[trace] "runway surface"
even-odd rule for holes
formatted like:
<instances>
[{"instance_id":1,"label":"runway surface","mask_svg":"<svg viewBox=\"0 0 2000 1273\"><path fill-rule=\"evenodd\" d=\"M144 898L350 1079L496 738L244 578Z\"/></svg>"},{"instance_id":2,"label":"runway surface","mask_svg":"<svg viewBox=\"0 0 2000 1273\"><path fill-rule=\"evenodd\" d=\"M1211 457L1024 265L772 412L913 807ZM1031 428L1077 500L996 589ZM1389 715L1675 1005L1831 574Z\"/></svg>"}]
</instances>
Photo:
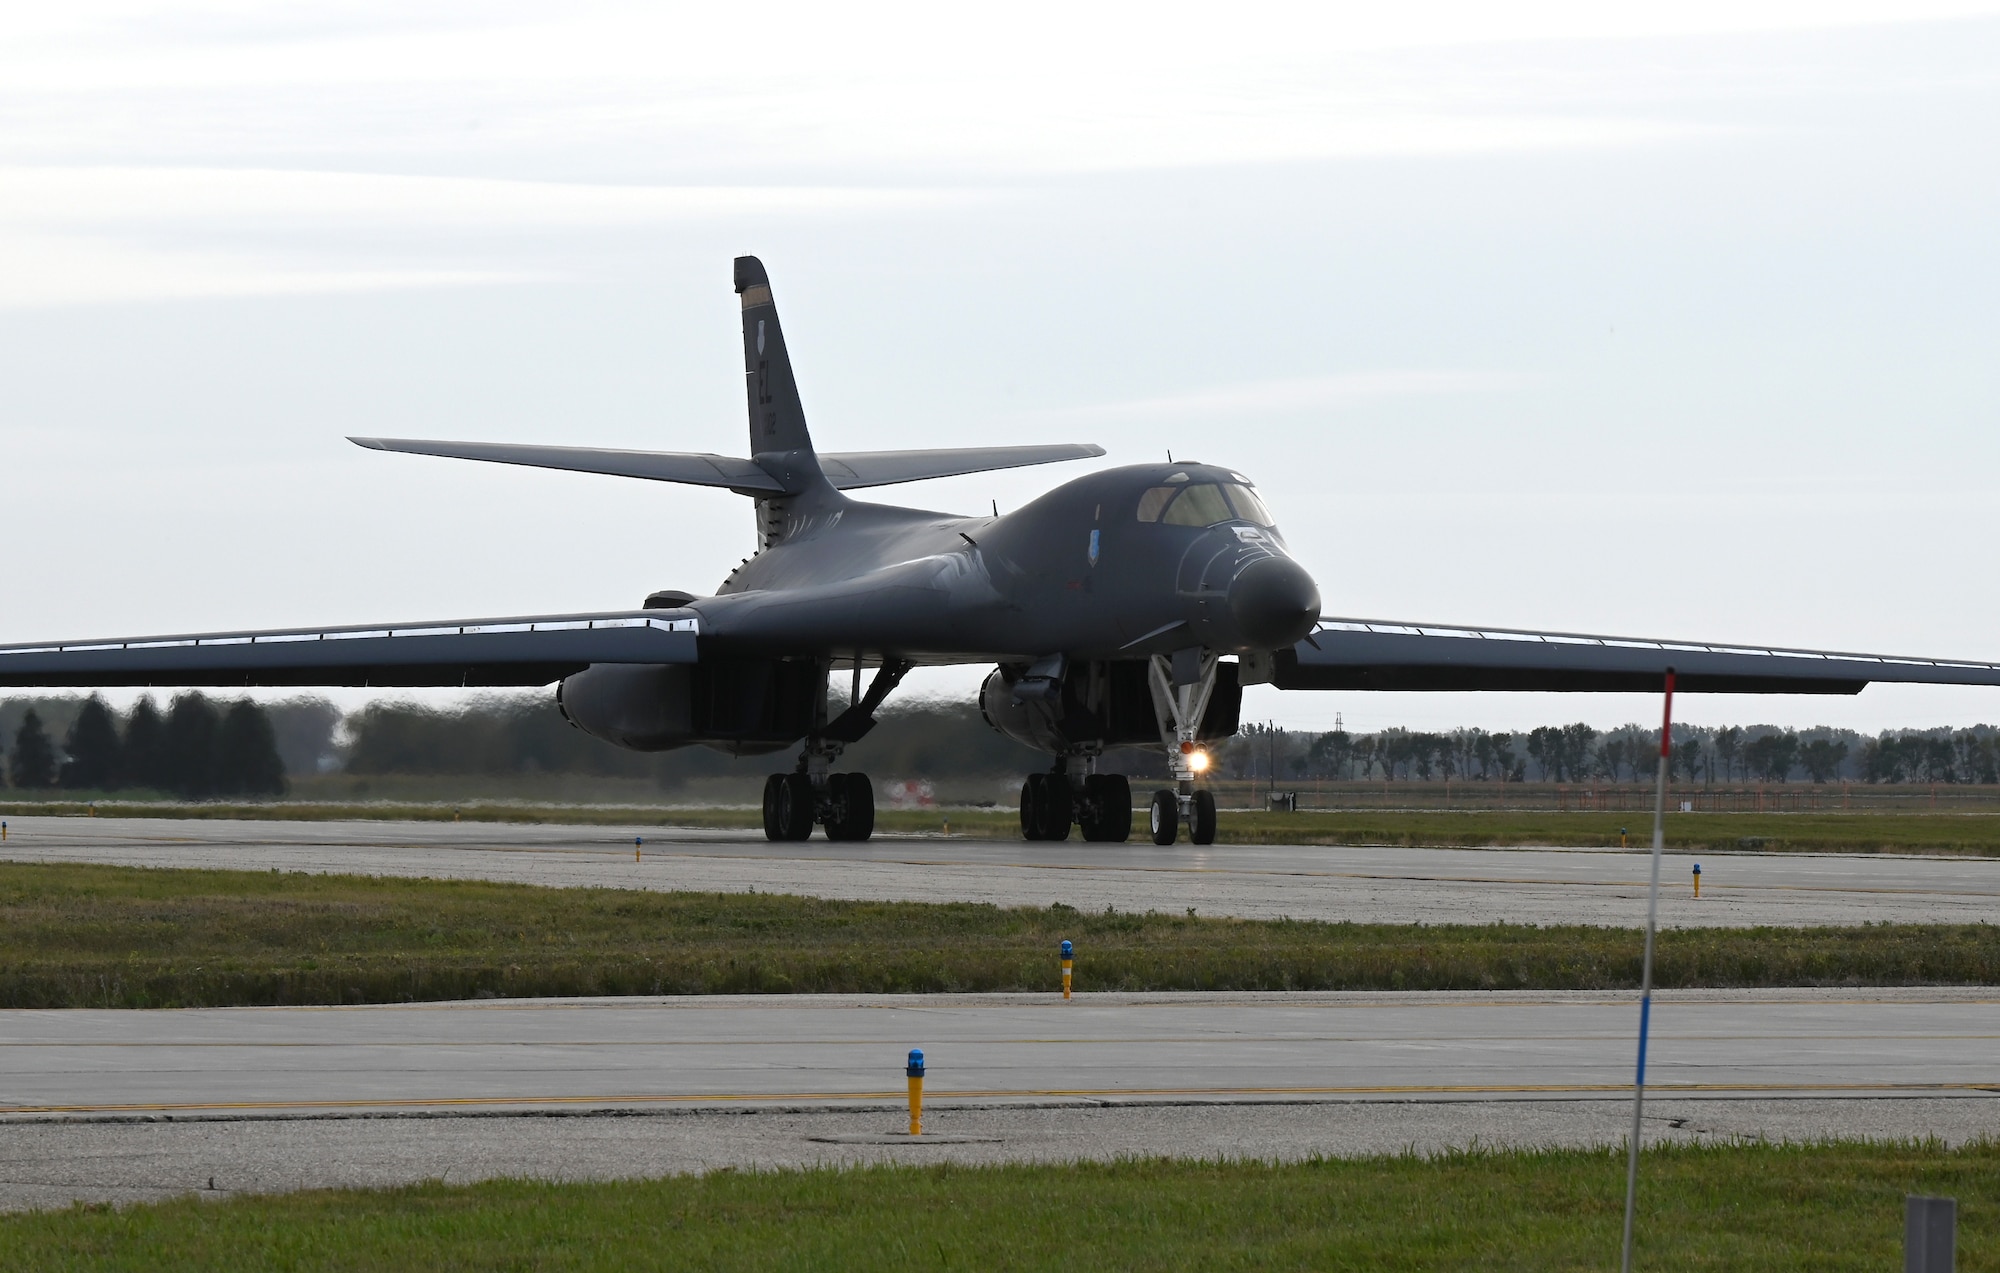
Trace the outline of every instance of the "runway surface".
<instances>
[{"instance_id":1,"label":"runway surface","mask_svg":"<svg viewBox=\"0 0 2000 1273\"><path fill-rule=\"evenodd\" d=\"M1061 1159L1135 1153L1280 1157L1484 1144L1614 1144L1625 1133L1637 1011L1630 995L1409 993L1038 996L788 996L463 1003L352 1008L0 1012L0 1207L139 1197L194 1188L257 1189L513 1174L581 1178L826 1161ZM1675 992L1656 1003L1650 1080L1656 1137L2000 1134L2000 994L1906 991ZM928 1056L926 1141L902 1137L903 1063L912 1045Z\"/></svg>"},{"instance_id":2,"label":"runway surface","mask_svg":"<svg viewBox=\"0 0 2000 1273\"><path fill-rule=\"evenodd\" d=\"M1403 923L1488 922L1643 924L1647 863L1645 853L1540 849L1415 849L1390 847L1113 845L883 836L864 844L771 844L758 833L460 823L206 821L96 818L14 818L0 856L21 860L493 879L545 885L724 891L757 890L870 900L963 901L1177 912L1193 905L1201 914ZM1668 855L1663 870L1662 924L1723 926L1992 921L2000 918L2000 859L1866 855L1703 853L1703 897L1691 898L1691 855ZM645 838L641 861L633 861L633 838Z\"/></svg>"},{"instance_id":3,"label":"runway surface","mask_svg":"<svg viewBox=\"0 0 2000 1273\"><path fill-rule=\"evenodd\" d=\"M517 1109L527 1107L814 1104L901 1101L906 1049L926 1050L932 1102L1080 1102L1581 1096L1620 1092L1630 1080L1636 1012L1633 996L1578 992L1083 995L1065 1004L1058 995L696 996L647 999L516 1000L354 1007L0 1012L0 1115ZM1865 1094L1986 1093L2000 1089L2000 996L1990 991L1679 991L1656 1002L1650 1082L1663 1097L1701 1093Z\"/></svg>"}]
</instances>

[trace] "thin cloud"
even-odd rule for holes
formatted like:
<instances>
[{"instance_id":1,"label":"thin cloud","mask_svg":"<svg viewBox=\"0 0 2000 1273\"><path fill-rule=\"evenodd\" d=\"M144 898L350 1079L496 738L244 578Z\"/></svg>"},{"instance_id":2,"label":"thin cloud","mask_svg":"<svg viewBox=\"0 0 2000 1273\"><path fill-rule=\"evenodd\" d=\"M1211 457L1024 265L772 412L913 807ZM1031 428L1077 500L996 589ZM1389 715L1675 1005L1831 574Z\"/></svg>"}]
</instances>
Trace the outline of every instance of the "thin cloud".
<instances>
[{"instance_id":1,"label":"thin cloud","mask_svg":"<svg viewBox=\"0 0 2000 1273\"><path fill-rule=\"evenodd\" d=\"M1179 420L1260 412L1287 412L1332 408L1374 399L1513 391L1536 381L1537 377L1524 373L1462 370L1381 370L1316 377L1276 379L1110 403L1064 407L1023 413L1017 418L1041 422L1110 423Z\"/></svg>"}]
</instances>

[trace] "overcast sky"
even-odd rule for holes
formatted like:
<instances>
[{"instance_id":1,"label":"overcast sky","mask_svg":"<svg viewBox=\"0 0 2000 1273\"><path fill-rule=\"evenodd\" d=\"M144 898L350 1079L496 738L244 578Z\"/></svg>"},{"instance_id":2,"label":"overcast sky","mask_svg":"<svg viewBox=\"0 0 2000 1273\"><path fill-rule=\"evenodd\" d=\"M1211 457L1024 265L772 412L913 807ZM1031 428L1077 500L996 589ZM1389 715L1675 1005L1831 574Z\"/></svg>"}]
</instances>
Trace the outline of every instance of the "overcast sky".
<instances>
[{"instance_id":1,"label":"overcast sky","mask_svg":"<svg viewBox=\"0 0 2000 1273\"><path fill-rule=\"evenodd\" d=\"M748 503L725 492L364 452L341 439L356 433L742 452L745 432L730 258L754 252L771 270L816 439L829 450L1081 439L1108 447L1107 465L1175 456L1228 463L1256 477L1333 614L2000 659L2000 597L1990 585L2000 482L2000 2L1280 5L706 6L471 3L10 5L0 82L0 641L628 607L662 586L708 593L752 544ZM1642 696L1251 694L1245 712L1299 727L1620 722L1657 713ZM1896 726L2000 720L2000 690L1874 689L1854 700L1697 698L1695 721ZM966 512L1016 504L1082 466L929 483L875 496ZM913 676L914 689L969 693L981 671Z\"/></svg>"}]
</instances>

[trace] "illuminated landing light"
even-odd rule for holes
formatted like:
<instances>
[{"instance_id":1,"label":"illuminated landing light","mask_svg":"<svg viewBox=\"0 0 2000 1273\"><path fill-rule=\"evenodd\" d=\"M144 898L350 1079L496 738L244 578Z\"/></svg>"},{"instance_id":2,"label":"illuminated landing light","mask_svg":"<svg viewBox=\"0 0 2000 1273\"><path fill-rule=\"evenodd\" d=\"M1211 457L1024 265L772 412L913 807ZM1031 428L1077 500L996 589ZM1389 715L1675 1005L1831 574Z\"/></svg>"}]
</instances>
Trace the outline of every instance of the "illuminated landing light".
<instances>
[{"instance_id":1,"label":"illuminated landing light","mask_svg":"<svg viewBox=\"0 0 2000 1273\"><path fill-rule=\"evenodd\" d=\"M1209 755L1204 751L1194 751L1188 758L1189 767L1196 773L1205 772L1210 763Z\"/></svg>"}]
</instances>

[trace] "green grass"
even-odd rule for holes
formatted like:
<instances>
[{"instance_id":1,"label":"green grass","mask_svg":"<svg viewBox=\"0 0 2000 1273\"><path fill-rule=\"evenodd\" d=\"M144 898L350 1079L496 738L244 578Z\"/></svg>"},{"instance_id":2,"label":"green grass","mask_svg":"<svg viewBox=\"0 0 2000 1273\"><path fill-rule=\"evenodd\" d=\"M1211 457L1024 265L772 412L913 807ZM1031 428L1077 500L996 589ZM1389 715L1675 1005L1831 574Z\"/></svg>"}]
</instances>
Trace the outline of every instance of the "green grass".
<instances>
[{"instance_id":1,"label":"green grass","mask_svg":"<svg viewBox=\"0 0 2000 1273\"><path fill-rule=\"evenodd\" d=\"M884 1168L738 1173L599 1184L496 1182L464 1187L428 1184L383 1191L330 1191L207 1202L190 1199L120 1209L85 1207L0 1217L0 1251L11 1252L10 1266L43 1270L603 1270L648 1269L1093 1270L1097 1269L1602 1270L1618 1263L1625 1161L1622 1151L1543 1151L1317 1161L1292 1165L1147 1160L1059 1166ZM1999 1149L1988 1143L1950 1151L1930 1144L1674 1147L1646 1154L1636 1263L1643 1269L1882 1270L1900 1267L1904 1195L1932 1192L1958 1198L1960 1273L2000 1269Z\"/></svg>"},{"instance_id":2,"label":"green grass","mask_svg":"<svg viewBox=\"0 0 2000 1273\"><path fill-rule=\"evenodd\" d=\"M1418 847L1531 845L1565 847L1618 847L1622 825L1632 847L1650 844L1650 813L1475 812L1389 811L1281 813L1226 811L1220 819L1219 842L1226 844L1356 844ZM1674 813L1666 818L1666 842L1670 849L1930 853L2000 856L2000 813ZM104 802L97 807L104 816L288 821L381 820L680 827L695 829L752 829L762 826L756 809L513 803L286 802ZM879 810L876 828L885 834L949 834L980 838L1019 838L1018 815L1009 809ZM0 817L87 816L89 805L78 801L0 802ZM1143 840L1144 818L1139 817L1135 834Z\"/></svg>"},{"instance_id":3,"label":"green grass","mask_svg":"<svg viewBox=\"0 0 2000 1273\"><path fill-rule=\"evenodd\" d=\"M1336 924L951 904L847 902L789 896L544 888L492 882L0 863L0 1007L144 1007L391 1002L510 996L821 992L1051 991L1057 987L1057 942L1075 941L1081 990L1486 989L1610 989L1637 985L1641 949L1634 931L1593 926ZM1661 986L2000 984L2000 925L1974 924L1670 930L1661 934L1655 974Z\"/></svg>"}]
</instances>

